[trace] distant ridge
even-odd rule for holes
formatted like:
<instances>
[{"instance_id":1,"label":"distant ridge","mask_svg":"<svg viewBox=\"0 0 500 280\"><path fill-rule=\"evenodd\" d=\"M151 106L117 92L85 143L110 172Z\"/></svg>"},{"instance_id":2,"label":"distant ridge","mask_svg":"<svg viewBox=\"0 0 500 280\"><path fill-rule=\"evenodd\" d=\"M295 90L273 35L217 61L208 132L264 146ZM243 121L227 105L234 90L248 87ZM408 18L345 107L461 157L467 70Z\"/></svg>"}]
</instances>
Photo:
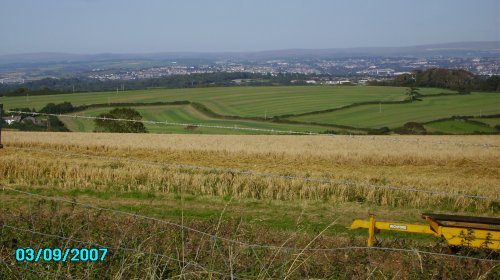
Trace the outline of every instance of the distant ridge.
<instances>
[{"instance_id":1,"label":"distant ridge","mask_svg":"<svg viewBox=\"0 0 500 280\"><path fill-rule=\"evenodd\" d=\"M410 56L423 57L440 55L447 56L467 57L481 55L500 55L500 41L485 41L481 42L459 42L402 47L368 47L346 48L312 49L290 49L248 52L173 52L151 53L128 53L122 54L112 53L90 54L78 54L51 52L29 53L18 54L0 55L0 64L33 63L76 62L85 62L115 60L125 60L144 59L148 60L193 58L196 59L247 59L254 60L288 58L302 58L313 57L315 58L357 56Z\"/></svg>"}]
</instances>

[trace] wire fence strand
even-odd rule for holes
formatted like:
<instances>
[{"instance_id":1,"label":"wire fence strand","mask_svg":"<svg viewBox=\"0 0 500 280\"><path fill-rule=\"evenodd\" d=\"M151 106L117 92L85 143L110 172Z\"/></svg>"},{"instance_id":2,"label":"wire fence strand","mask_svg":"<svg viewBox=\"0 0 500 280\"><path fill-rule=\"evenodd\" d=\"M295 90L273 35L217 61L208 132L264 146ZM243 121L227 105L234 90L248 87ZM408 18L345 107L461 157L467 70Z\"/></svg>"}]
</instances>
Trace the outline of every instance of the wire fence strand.
<instances>
[{"instance_id":1,"label":"wire fence strand","mask_svg":"<svg viewBox=\"0 0 500 280\"><path fill-rule=\"evenodd\" d=\"M452 254L440 253L410 249L400 248L378 247L354 246L349 246L333 248L299 248L262 244L255 244L227 238L192 228L188 226L144 215L113 209L72 201L58 197L47 196L14 189L2 185L2 190L7 190L31 196L68 203L88 208L131 216L137 218L154 221L176 227L209 237L212 240L219 240L245 247L252 248L257 248L292 251L325 252L332 252L346 250L375 250L399 252L416 253L444 257L448 257L473 260L500 263L500 260L479 258Z\"/></svg>"},{"instance_id":2,"label":"wire fence strand","mask_svg":"<svg viewBox=\"0 0 500 280\"><path fill-rule=\"evenodd\" d=\"M363 137L363 139L370 139L376 141L403 142L407 143L441 145L454 145L463 147L468 146L488 148L499 148L500 146L487 143L472 143L449 141L431 141L416 139L417 140L390 138L392 139L384 138L378 138L366 136L358 136L352 135L348 136L344 136L336 134L326 133L320 133L308 131L295 131L291 130L269 129L262 128L242 127L233 126L215 125L199 123L187 123L171 122L165 121L165 122L146 120L127 119L119 118L112 118L88 116L72 114L58 114L9 110L5 110L5 112L16 114L23 114L37 116L50 116L66 118L72 118L92 120L114 121L138 123L158 125L190 127L197 127L215 129L221 129L241 131L247 131L273 134L310 135L319 135L337 137L348 137L352 138L357 137Z\"/></svg>"},{"instance_id":3,"label":"wire fence strand","mask_svg":"<svg viewBox=\"0 0 500 280\"><path fill-rule=\"evenodd\" d=\"M12 226L7 224L3 224L2 228L8 228L19 231L28 232L32 234L68 241L77 243L85 245L91 245L103 248L106 248L114 250L119 250L137 253L150 255L167 259L168 260L181 263L199 268L207 272L220 275L229 276L229 273L224 273L216 271L210 271L200 264L196 262L192 261L186 261L163 254L151 252L120 246L110 246L98 243L91 241L83 241L78 239L52 234L36 231L29 229ZM248 279L246 278L242 278L235 276L234 279Z\"/></svg>"},{"instance_id":4,"label":"wire fence strand","mask_svg":"<svg viewBox=\"0 0 500 280\"><path fill-rule=\"evenodd\" d=\"M114 157L98 155L91 155L83 153L73 153L54 150L29 148L11 147L13 149L52 154L62 155L74 157L79 156L105 160L126 162L134 164L146 164L155 166L172 167L182 169L200 170L208 172L230 173L234 174L255 176L260 177L274 178L286 180L298 180L308 182L334 185L341 184L351 188L367 187L367 188L416 193L426 193L424 194L446 197L455 197L482 200L493 201L495 202L500 201L500 197L490 197L460 193L436 191L412 187L403 187L391 185L380 185L360 182L344 179L335 179L308 177L284 175L274 173L253 171L249 170L242 170L234 168L226 168L202 166L154 161L132 159L124 157Z\"/></svg>"}]
</instances>

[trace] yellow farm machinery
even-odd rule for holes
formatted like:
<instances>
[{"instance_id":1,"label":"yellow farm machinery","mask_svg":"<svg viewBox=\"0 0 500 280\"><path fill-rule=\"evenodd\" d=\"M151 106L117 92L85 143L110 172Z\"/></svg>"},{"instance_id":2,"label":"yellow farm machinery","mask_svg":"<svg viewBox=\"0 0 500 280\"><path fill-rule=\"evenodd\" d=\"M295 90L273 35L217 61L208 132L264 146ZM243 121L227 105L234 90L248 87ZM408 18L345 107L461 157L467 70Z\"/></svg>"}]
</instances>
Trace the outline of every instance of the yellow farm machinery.
<instances>
[{"instance_id":1,"label":"yellow farm machinery","mask_svg":"<svg viewBox=\"0 0 500 280\"><path fill-rule=\"evenodd\" d=\"M369 236L367 244L370 247L374 246L375 234L381 230L385 230L423 234L428 234L444 238L450 246L461 246L496 250L500 250L500 219L496 218L465 216L437 214L422 214L422 217L428 224L412 224L396 222L392 222L376 221L375 215L370 215L369 220L354 220L349 228L352 229L368 229Z\"/></svg>"}]
</instances>

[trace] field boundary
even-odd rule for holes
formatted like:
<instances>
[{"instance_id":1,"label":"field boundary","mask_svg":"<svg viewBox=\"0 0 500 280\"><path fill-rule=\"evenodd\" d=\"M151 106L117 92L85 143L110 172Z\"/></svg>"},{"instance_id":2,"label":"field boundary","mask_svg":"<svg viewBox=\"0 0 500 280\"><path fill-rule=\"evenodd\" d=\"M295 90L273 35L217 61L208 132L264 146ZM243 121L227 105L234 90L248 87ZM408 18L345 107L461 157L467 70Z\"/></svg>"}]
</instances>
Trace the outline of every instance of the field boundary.
<instances>
[{"instance_id":1,"label":"field boundary","mask_svg":"<svg viewBox=\"0 0 500 280\"><path fill-rule=\"evenodd\" d=\"M479 124L484 125L490 127L490 126L484 123L468 120L475 118L477 119L500 118L500 114L494 114L490 115L477 116L467 115L460 115L454 116L447 118L443 118L430 121L421 123L424 125L443 121L454 120L463 120L467 121L472 122L479 125Z\"/></svg>"},{"instance_id":2,"label":"field boundary","mask_svg":"<svg viewBox=\"0 0 500 280\"><path fill-rule=\"evenodd\" d=\"M97 108L116 107L120 106L127 107L136 107L159 106L165 106L188 105L199 113L211 118L225 120L236 120L269 123L289 124L306 125L311 125L311 123L294 121L283 119L279 116L269 117L271 118L253 117L247 117L227 115L222 115L215 112L200 102L194 102L186 100L180 100L182 101L164 102L157 102L139 103L129 102L107 103L99 103L76 106L73 112L81 112L88 109ZM374 129L365 128L359 128L348 126L332 124L312 124L315 126L327 129L334 128L367 132Z\"/></svg>"},{"instance_id":3,"label":"field boundary","mask_svg":"<svg viewBox=\"0 0 500 280\"><path fill-rule=\"evenodd\" d=\"M373 101L357 102L347 105L339 107L322 110L308 112L297 114L287 114L276 116L274 117L278 118L286 118L306 116L332 112L350 108L367 105L386 104L403 104L410 103L413 101L405 99L406 100L394 101ZM449 96L464 95L468 94L456 93L440 93L438 94L422 94L417 97L426 97L424 98L430 97ZM357 128L360 129L370 129L368 128ZM351 128L356 129L355 126Z\"/></svg>"}]
</instances>

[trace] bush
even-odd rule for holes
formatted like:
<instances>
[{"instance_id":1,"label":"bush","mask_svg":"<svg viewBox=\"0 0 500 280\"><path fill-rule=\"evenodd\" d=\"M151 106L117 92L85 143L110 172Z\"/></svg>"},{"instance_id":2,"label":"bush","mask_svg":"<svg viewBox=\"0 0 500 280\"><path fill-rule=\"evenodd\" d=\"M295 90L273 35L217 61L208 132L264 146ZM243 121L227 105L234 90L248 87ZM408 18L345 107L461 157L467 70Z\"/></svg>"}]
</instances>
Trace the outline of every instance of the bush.
<instances>
[{"instance_id":1,"label":"bush","mask_svg":"<svg viewBox=\"0 0 500 280\"><path fill-rule=\"evenodd\" d=\"M419 134L417 135L427 134L427 132L425 128L422 124L415 122L407 122L409 123L405 123L403 127L395 129L394 131L399 134Z\"/></svg>"},{"instance_id":2,"label":"bush","mask_svg":"<svg viewBox=\"0 0 500 280\"><path fill-rule=\"evenodd\" d=\"M49 103L39 111L42 113L53 114L63 114L67 113L72 112L76 109L75 108L70 102L65 102L57 104L51 103Z\"/></svg>"},{"instance_id":3,"label":"bush","mask_svg":"<svg viewBox=\"0 0 500 280\"><path fill-rule=\"evenodd\" d=\"M142 118L139 112L133 109L129 108L115 108L108 113L104 113L97 116L101 119L96 119L95 122L96 127L94 132L104 132L127 133L148 133L143 123L139 122ZM114 119L124 119L122 120L112 120ZM134 121L125 121L127 120L136 120Z\"/></svg>"}]
</instances>

